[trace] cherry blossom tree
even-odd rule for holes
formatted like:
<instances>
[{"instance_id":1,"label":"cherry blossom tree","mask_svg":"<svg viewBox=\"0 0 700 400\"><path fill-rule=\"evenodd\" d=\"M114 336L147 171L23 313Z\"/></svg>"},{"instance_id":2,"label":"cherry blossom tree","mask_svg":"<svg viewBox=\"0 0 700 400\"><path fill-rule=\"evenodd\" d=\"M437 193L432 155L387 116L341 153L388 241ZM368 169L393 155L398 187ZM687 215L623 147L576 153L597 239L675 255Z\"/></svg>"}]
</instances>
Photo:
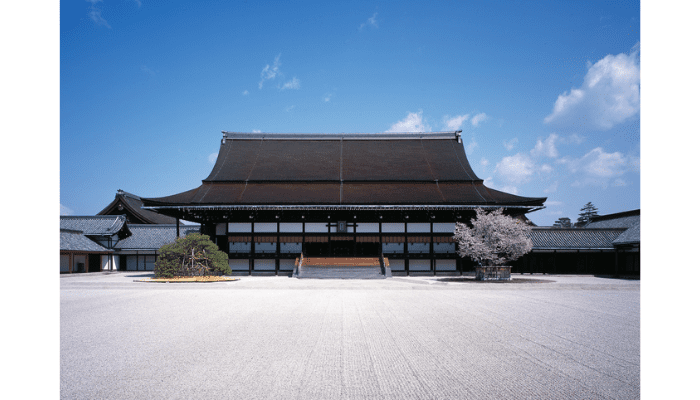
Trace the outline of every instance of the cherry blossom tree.
<instances>
[{"instance_id":1,"label":"cherry blossom tree","mask_svg":"<svg viewBox=\"0 0 700 400\"><path fill-rule=\"evenodd\" d=\"M472 227L458 222L455 227L454 236L458 244L458 254L462 257L468 256L480 263L487 266L499 266L510 260L514 260L532 250L532 242L529 236L531 228L523 222L503 214L503 208L488 212L480 208L476 212L476 218L472 219Z\"/></svg>"}]
</instances>

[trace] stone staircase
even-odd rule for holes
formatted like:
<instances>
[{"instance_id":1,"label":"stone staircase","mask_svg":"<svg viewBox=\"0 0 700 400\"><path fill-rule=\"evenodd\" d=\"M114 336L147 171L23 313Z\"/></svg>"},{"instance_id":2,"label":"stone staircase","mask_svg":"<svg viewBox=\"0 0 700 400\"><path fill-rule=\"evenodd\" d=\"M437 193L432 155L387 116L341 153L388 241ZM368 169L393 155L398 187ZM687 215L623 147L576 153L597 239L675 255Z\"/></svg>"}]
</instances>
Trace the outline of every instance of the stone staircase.
<instances>
[{"instance_id":1,"label":"stone staircase","mask_svg":"<svg viewBox=\"0 0 700 400\"><path fill-rule=\"evenodd\" d=\"M388 266L388 260L379 258L355 258L351 257L335 258L306 258L302 255L296 262L293 276L302 279L308 278L311 279L384 279L391 276L391 270Z\"/></svg>"}]
</instances>

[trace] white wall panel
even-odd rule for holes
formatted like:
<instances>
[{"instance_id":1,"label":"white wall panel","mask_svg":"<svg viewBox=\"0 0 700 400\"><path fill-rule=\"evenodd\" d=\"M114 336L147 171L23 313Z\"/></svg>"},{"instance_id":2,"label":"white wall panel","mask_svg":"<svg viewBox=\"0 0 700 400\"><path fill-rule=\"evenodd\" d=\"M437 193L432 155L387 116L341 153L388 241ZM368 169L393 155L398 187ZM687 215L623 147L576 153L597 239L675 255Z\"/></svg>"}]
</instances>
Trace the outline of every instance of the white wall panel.
<instances>
[{"instance_id":1,"label":"white wall panel","mask_svg":"<svg viewBox=\"0 0 700 400\"><path fill-rule=\"evenodd\" d=\"M408 252L411 253L419 253L426 254L430 252L430 250L429 243L409 243L408 246Z\"/></svg>"},{"instance_id":2,"label":"white wall panel","mask_svg":"<svg viewBox=\"0 0 700 400\"><path fill-rule=\"evenodd\" d=\"M232 271L248 271L249 269L249 260L247 259L230 259L228 260L229 264L229 268L230 267Z\"/></svg>"},{"instance_id":3,"label":"white wall panel","mask_svg":"<svg viewBox=\"0 0 700 400\"><path fill-rule=\"evenodd\" d=\"M358 233L370 233L379 232L379 223L362 223L358 222L357 224L356 231Z\"/></svg>"},{"instance_id":4,"label":"white wall panel","mask_svg":"<svg viewBox=\"0 0 700 400\"><path fill-rule=\"evenodd\" d=\"M258 222L254 223L254 230L256 233L263 232L277 232L277 223L271 222Z\"/></svg>"},{"instance_id":5,"label":"white wall panel","mask_svg":"<svg viewBox=\"0 0 700 400\"><path fill-rule=\"evenodd\" d=\"M217 223L216 226L216 235L226 235L227 233L227 224L225 223Z\"/></svg>"},{"instance_id":6,"label":"white wall panel","mask_svg":"<svg viewBox=\"0 0 700 400\"><path fill-rule=\"evenodd\" d=\"M409 271L430 271L430 260L426 259L409 259Z\"/></svg>"},{"instance_id":7,"label":"white wall panel","mask_svg":"<svg viewBox=\"0 0 700 400\"><path fill-rule=\"evenodd\" d=\"M453 233L455 229L455 223L434 223L433 226L433 232L436 233Z\"/></svg>"},{"instance_id":8,"label":"white wall panel","mask_svg":"<svg viewBox=\"0 0 700 400\"><path fill-rule=\"evenodd\" d=\"M445 260L437 259L439 260L435 260L435 263L436 271L456 271L456 260Z\"/></svg>"},{"instance_id":9,"label":"white wall panel","mask_svg":"<svg viewBox=\"0 0 700 400\"><path fill-rule=\"evenodd\" d=\"M401 233L405 232L405 224L403 223L382 223L382 233L392 232L397 232Z\"/></svg>"},{"instance_id":10,"label":"white wall panel","mask_svg":"<svg viewBox=\"0 0 700 400\"><path fill-rule=\"evenodd\" d=\"M309 232L316 233L327 233L328 231L327 223L306 223L305 228L305 230L308 234Z\"/></svg>"},{"instance_id":11,"label":"white wall panel","mask_svg":"<svg viewBox=\"0 0 700 400\"><path fill-rule=\"evenodd\" d=\"M429 233L430 231L430 223L408 223L407 226L407 232L420 233Z\"/></svg>"},{"instance_id":12,"label":"white wall panel","mask_svg":"<svg viewBox=\"0 0 700 400\"><path fill-rule=\"evenodd\" d=\"M303 227L302 223L280 223L280 232L299 232L299 233L303 231Z\"/></svg>"},{"instance_id":13,"label":"white wall panel","mask_svg":"<svg viewBox=\"0 0 700 400\"><path fill-rule=\"evenodd\" d=\"M280 243L280 252L283 253L301 253L302 248L302 244L300 243Z\"/></svg>"},{"instance_id":14,"label":"white wall panel","mask_svg":"<svg viewBox=\"0 0 700 400\"><path fill-rule=\"evenodd\" d=\"M455 253L455 244L453 243L434 243L433 245L433 249L434 253Z\"/></svg>"},{"instance_id":15,"label":"white wall panel","mask_svg":"<svg viewBox=\"0 0 700 400\"><path fill-rule=\"evenodd\" d=\"M229 223L228 226L228 231L231 232L252 232L252 224L250 223Z\"/></svg>"},{"instance_id":16,"label":"white wall panel","mask_svg":"<svg viewBox=\"0 0 700 400\"><path fill-rule=\"evenodd\" d=\"M60 255L60 271L63 272L69 272L69 265L70 261L69 259L69 255Z\"/></svg>"},{"instance_id":17,"label":"white wall panel","mask_svg":"<svg viewBox=\"0 0 700 400\"><path fill-rule=\"evenodd\" d=\"M249 253L251 250L251 242L229 242L229 252L232 253Z\"/></svg>"},{"instance_id":18,"label":"white wall panel","mask_svg":"<svg viewBox=\"0 0 700 400\"><path fill-rule=\"evenodd\" d=\"M404 248L404 244L402 243L383 243L382 246L382 250L384 254L403 253Z\"/></svg>"},{"instance_id":19,"label":"white wall panel","mask_svg":"<svg viewBox=\"0 0 700 400\"><path fill-rule=\"evenodd\" d=\"M255 259L254 262L253 270L256 271L274 271L275 269L275 260L273 259Z\"/></svg>"}]
</instances>

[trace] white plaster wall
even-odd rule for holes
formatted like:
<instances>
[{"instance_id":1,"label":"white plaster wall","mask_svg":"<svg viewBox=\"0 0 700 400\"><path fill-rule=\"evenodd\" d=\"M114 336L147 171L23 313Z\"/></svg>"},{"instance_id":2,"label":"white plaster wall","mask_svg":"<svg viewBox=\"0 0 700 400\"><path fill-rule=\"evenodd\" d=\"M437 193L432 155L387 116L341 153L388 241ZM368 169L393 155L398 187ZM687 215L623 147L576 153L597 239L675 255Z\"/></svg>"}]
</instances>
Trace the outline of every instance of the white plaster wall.
<instances>
[{"instance_id":1,"label":"white plaster wall","mask_svg":"<svg viewBox=\"0 0 700 400\"><path fill-rule=\"evenodd\" d=\"M280 232L303 232L303 224L301 223L280 223Z\"/></svg>"},{"instance_id":2,"label":"white plaster wall","mask_svg":"<svg viewBox=\"0 0 700 400\"><path fill-rule=\"evenodd\" d=\"M305 227L307 233L311 232L312 233L324 233L328 232L327 223L307 223L306 222Z\"/></svg>"},{"instance_id":3,"label":"white plaster wall","mask_svg":"<svg viewBox=\"0 0 700 400\"><path fill-rule=\"evenodd\" d=\"M216 226L216 235L226 235L227 233L227 224L225 223L217 223Z\"/></svg>"},{"instance_id":4,"label":"white plaster wall","mask_svg":"<svg viewBox=\"0 0 700 400\"><path fill-rule=\"evenodd\" d=\"M433 232L436 233L453 233L455 229L455 223L434 223L433 226Z\"/></svg>"},{"instance_id":5,"label":"white plaster wall","mask_svg":"<svg viewBox=\"0 0 700 400\"><path fill-rule=\"evenodd\" d=\"M430 250L429 243L408 243L408 252L411 253L421 253L425 254L430 252Z\"/></svg>"},{"instance_id":6,"label":"white plaster wall","mask_svg":"<svg viewBox=\"0 0 700 400\"><path fill-rule=\"evenodd\" d=\"M455 253L455 244L453 243L434 243L433 245L433 249L434 253Z\"/></svg>"},{"instance_id":7,"label":"white plaster wall","mask_svg":"<svg viewBox=\"0 0 700 400\"><path fill-rule=\"evenodd\" d=\"M398 232L402 233L405 232L405 224L403 223L382 223L382 231L383 233L392 232Z\"/></svg>"},{"instance_id":8,"label":"white plaster wall","mask_svg":"<svg viewBox=\"0 0 700 400\"><path fill-rule=\"evenodd\" d=\"M252 223L229 223L228 226L228 231L231 232L252 232Z\"/></svg>"},{"instance_id":9,"label":"white plaster wall","mask_svg":"<svg viewBox=\"0 0 700 400\"><path fill-rule=\"evenodd\" d=\"M275 269L275 260L273 259L255 259L254 262L253 270L256 271L270 271L270 270L274 271Z\"/></svg>"},{"instance_id":10,"label":"white plaster wall","mask_svg":"<svg viewBox=\"0 0 700 400\"><path fill-rule=\"evenodd\" d=\"M430 260L426 259L409 259L409 270L412 271L430 271Z\"/></svg>"},{"instance_id":11,"label":"white plaster wall","mask_svg":"<svg viewBox=\"0 0 700 400\"><path fill-rule=\"evenodd\" d=\"M357 223L356 232L359 233L370 233L379 232L379 223Z\"/></svg>"},{"instance_id":12,"label":"white plaster wall","mask_svg":"<svg viewBox=\"0 0 700 400\"><path fill-rule=\"evenodd\" d=\"M70 264L69 255L60 255L60 272L69 272L69 266Z\"/></svg>"},{"instance_id":13,"label":"white plaster wall","mask_svg":"<svg viewBox=\"0 0 700 400\"><path fill-rule=\"evenodd\" d=\"M401 253L403 253L404 245L403 243L383 243L382 246L382 250L384 254Z\"/></svg>"},{"instance_id":14,"label":"white plaster wall","mask_svg":"<svg viewBox=\"0 0 700 400\"><path fill-rule=\"evenodd\" d=\"M436 271L456 271L456 260L442 260L438 259L440 260L435 260L435 263Z\"/></svg>"},{"instance_id":15,"label":"white plaster wall","mask_svg":"<svg viewBox=\"0 0 700 400\"><path fill-rule=\"evenodd\" d=\"M420 233L429 233L430 231L430 223L408 223L406 229L407 227L407 232Z\"/></svg>"},{"instance_id":16,"label":"white plaster wall","mask_svg":"<svg viewBox=\"0 0 700 400\"><path fill-rule=\"evenodd\" d=\"M263 232L277 232L277 223L271 222L257 222L259 223L254 223L254 230L256 233Z\"/></svg>"},{"instance_id":17,"label":"white plaster wall","mask_svg":"<svg viewBox=\"0 0 700 400\"><path fill-rule=\"evenodd\" d=\"M248 271L249 269L249 260L247 259L228 259L229 267L230 267L232 271Z\"/></svg>"}]
</instances>

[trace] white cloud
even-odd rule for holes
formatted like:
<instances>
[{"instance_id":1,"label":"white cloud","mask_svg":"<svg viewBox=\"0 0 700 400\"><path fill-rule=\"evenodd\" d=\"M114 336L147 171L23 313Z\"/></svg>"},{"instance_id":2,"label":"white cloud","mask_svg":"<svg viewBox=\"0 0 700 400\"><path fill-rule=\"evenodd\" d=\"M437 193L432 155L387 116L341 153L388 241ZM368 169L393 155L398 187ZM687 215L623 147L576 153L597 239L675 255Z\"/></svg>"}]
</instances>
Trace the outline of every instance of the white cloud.
<instances>
[{"instance_id":1,"label":"white cloud","mask_svg":"<svg viewBox=\"0 0 700 400\"><path fill-rule=\"evenodd\" d=\"M300 82L298 78L294 77L293 78L292 80L285 83L284 84L280 89L280 90L293 89L299 89L300 87Z\"/></svg>"},{"instance_id":2,"label":"white cloud","mask_svg":"<svg viewBox=\"0 0 700 400\"><path fill-rule=\"evenodd\" d=\"M571 186L601 186L605 187L609 184L611 179L618 178L630 170L630 166L634 169L634 165L631 165L634 161L619 152L607 153L599 147L592 150L579 159L575 159L567 157L557 160L558 163L563 164L569 169L571 173L582 173L583 176L575 181ZM620 180L617 183L617 185L624 181Z\"/></svg>"},{"instance_id":3,"label":"white cloud","mask_svg":"<svg viewBox=\"0 0 700 400\"><path fill-rule=\"evenodd\" d=\"M506 142L504 140L503 144L505 148L509 151L513 149L516 145L518 142L518 138L514 138Z\"/></svg>"},{"instance_id":4,"label":"white cloud","mask_svg":"<svg viewBox=\"0 0 700 400\"><path fill-rule=\"evenodd\" d=\"M96 3L103 1L101 0L86 0L87 2L91 3L88 14L91 19L98 25L106 26L106 27L111 29L111 27L107 21L102 17L101 12L102 10L96 6Z\"/></svg>"},{"instance_id":5,"label":"white cloud","mask_svg":"<svg viewBox=\"0 0 700 400\"><path fill-rule=\"evenodd\" d=\"M476 115L471 119L471 123L474 127L478 127L479 124L484 121L488 119L488 117L485 113L481 113Z\"/></svg>"},{"instance_id":6,"label":"white cloud","mask_svg":"<svg viewBox=\"0 0 700 400\"><path fill-rule=\"evenodd\" d=\"M74 211L71 209L61 204L60 205L60 215L73 215Z\"/></svg>"},{"instance_id":7,"label":"white cloud","mask_svg":"<svg viewBox=\"0 0 700 400\"><path fill-rule=\"evenodd\" d=\"M415 113L411 113L409 112L406 118L395 123L385 132L426 132L430 131L430 126L423 122L422 115L422 111Z\"/></svg>"},{"instance_id":8,"label":"white cloud","mask_svg":"<svg viewBox=\"0 0 700 400\"><path fill-rule=\"evenodd\" d=\"M583 123L595 129L606 130L637 114L640 108L640 70L639 51L637 45L629 54L608 55L589 67L588 71L580 88L572 88L570 92L560 95L555 102L552 113L544 119L544 123L563 126L569 126L579 123Z\"/></svg>"},{"instance_id":9,"label":"white cloud","mask_svg":"<svg viewBox=\"0 0 700 400\"><path fill-rule=\"evenodd\" d=\"M564 203L563 202L559 201L553 201L547 200L545 204L548 206L560 206Z\"/></svg>"},{"instance_id":10,"label":"white cloud","mask_svg":"<svg viewBox=\"0 0 700 400\"><path fill-rule=\"evenodd\" d=\"M558 152L555 146L555 142L557 141L558 137L556 134L552 133L544 142L539 138L534 148L530 152L533 157L545 156L547 157L554 158L558 156Z\"/></svg>"},{"instance_id":11,"label":"white cloud","mask_svg":"<svg viewBox=\"0 0 700 400\"><path fill-rule=\"evenodd\" d=\"M146 73L152 76L155 76L156 74L157 73L148 67L144 65L141 66L141 71Z\"/></svg>"},{"instance_id":12,"label":"white cloud","mask_svg":"<svg viewBox=\"0 0 700 400\"><path fill-rule=\"evenodd\" d=\"M552 193L557 191L558 183L558 181L556 181L553 183L548 187L543 190L546 193Z\"/></svg>"},{"instance_id":13,"label":"white cloud","mask_svg":"<svg viewBox=\"0 0 700 400\"><path fill-rule=\"evenodd\" d=\"M463 122L469 118L469 114L464 114L466 115L456 116L451 118L448 116L444 116L443 120L446 131L456 131L461 129Z\"/></svg>"},{"instance_id":14,"label":"white cloud","mask_svg":"<svg viewBox=\"0 0 700 400\"><path fill-rule=\"evenodd\" d=\"M248 90L244 90L242 93L243 96L244 94L244 96L249 94L249 91Z\"/></svg>"},{"instance_id":15,"label":"white cloud","mask_svg":"<svg viewBox=\"0 0 700 400\"><path fill-rule=\"evenodd\" d=\"M540 171L547 174L551 173L553 170L553 169L550 165L546 164L544 164L540 167Z\"/></svg>"},{"instance_id":16,"label":"white cloud","mask_svg":"<svg viewBox=\"0 0 700 400\"><path fill-rule=\"evenodd\" d=\"M215 164L218 157L218 152L214 152L216 153L211 153L208 157L208 159L211 164Z\"/></svg>"},{"instance_id":17,"label":"white cloud","mask_svg":"<svg viewBox=\"0 0 700 400\"><path fill-rule=\"evenodd\" d=\"M287 112L288 112L292 111L295 107L295 105L292 105L285 108L286 113Z\"/></svg>"},{"instance_id":18,"label":"white cloud","mask_svg":"<svg viewBox=\"0 0 700 400\"><path fill-rule=\"evenodd\" d=\"M261 133L261 130L254 129L253 131L252 129L252 133Z\"/></svg>"},{"instance_id":19,"label":"white cloud","mask_svg":"<svg viewBox=\"0 0 700 400\"><path fill-rule=\"evenodd\" d=\"M524 154L518 153L516 155L505 157L496 165L495 171L505 180L511 183L516 183L518 184L528 182L535 170L535 165L531 158Z\"/></svg>"},{"instance_id":20,"label":"white cloud","mask_svg":"<svg viewBox=\"0 0 700 400\"><path fill-rule=\"evenodd\" d=\"M369 25L370 26L374 26L376 29L378 26L376 18L378 14L376 11L375 13L359 26L358 30L362 30L365 27Z\"/></svg>"},{"instance_id":21,"label":"white cloud","mask_svg":"<svg viewBox=\"0 0 700 400\"><path fill-rule=\"evenodd\" d=\"M480 165L483 167L485 167L489 165L489 161L486 158L482 157L480 161Z\"/></svg>"},{"instance_id":22,"label":"white cloud","mask_svg":"<svg viewBox=\"0 0 700 400\"><path fill-rule=\"evenodd\" d=\"M259 89L262 89L264 81L274 79L278 74L279 70L281 53L276 56L272 68L268 63L261 72L261 79L259 83Z\"/></svg>"},{"instance_id":23,"label":"white cloud","mask_svg":"<svg viewBox=\"0 0 700 400\"><path fill-rule=\"evenodd\" d=\"M326 102L330 102L332 95L332 93L329 93L323 96L323 101Z\"/></svg>"},{"instance_id":24,"label":"white cloud","mask_svg":"<svg viewBox=\"0 0 700 400\"><path fill-rule=\"evenodd\" d=\"M613 186L618 187L622 186L626 186L627 184L625 181L619 178L615 179L612 185Z\"/></svg>"},{"instance_id":25,"label":"white cloud","mask_svg":"<svg viewBox=\"0 0 700 400\"><path fill-rule=\"evenodd\" d=\"M471 155L476 147L478 147L478 145L474 138L472 137L470 142L465 148L465 152L467 155Z\"/></svg>"}]
</instances>

